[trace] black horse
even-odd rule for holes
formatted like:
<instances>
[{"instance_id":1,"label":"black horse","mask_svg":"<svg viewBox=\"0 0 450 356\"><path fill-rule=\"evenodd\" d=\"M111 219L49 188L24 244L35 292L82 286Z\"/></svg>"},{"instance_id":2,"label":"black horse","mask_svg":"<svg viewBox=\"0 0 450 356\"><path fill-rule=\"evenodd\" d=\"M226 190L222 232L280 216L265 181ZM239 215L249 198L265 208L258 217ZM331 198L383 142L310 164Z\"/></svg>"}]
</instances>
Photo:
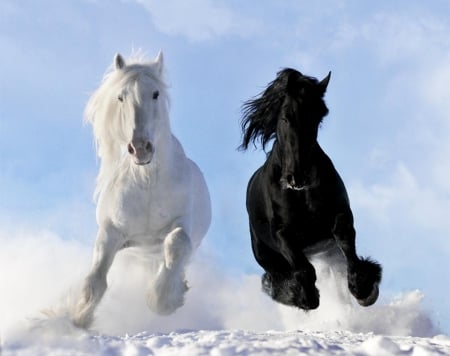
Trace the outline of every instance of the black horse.
<instances>
[{"instance_id":1,"label":"black horse","mask_svg":"<svg viewBox=\"0 0 450 356\"><path fill-rule=\"evenodd\" d=\"M260 96L244 103L242 120L243 140L240 148L246 150L251 142L255 145L259 141L264 149L267 143L274 139L274 143L263 166L258 169L250 179L247 190L247 209L249 216L251 240L254 256L265 272L262 278L262 289L277 302L307 310L319 307L319 292L315 286L316 272L309 259L320 252L325 257L335 256L345 263L349 290L362 306L372 305L377 300L382 273L381 265L368 258L358 257L355 246L355 233L352 213L344 184L329 158L318 144L317 139L319 125L328 111L323 99L331 73L321 81L304 75L293 69L284 69L278 73L276 78Z\"/></svg>"}]
</instances>

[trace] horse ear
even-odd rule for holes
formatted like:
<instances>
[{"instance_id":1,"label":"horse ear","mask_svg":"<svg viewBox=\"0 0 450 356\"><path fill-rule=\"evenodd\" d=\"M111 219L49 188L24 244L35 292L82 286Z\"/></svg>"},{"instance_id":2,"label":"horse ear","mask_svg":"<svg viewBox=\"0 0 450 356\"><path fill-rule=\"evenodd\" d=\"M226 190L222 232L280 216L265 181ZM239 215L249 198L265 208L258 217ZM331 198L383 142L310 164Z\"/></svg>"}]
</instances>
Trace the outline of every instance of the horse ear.
<instances>
[{"instance_id":1,"label":"horse ear","mask_svg":"<svg viewBox=\"0 0 450 356\"><path fill-rule=\"evenodd\" d=\"M157 67L158 73L161 74L162 74L164 65L163 52L160 50L158 54L155 59L155 63Z\"/></svg>"},{"instance_id":2,"label":"horse ear","mask_svg":"<svg viewBox=\"0 0 450 356\"><path fill-rule=\"evenodd\" d=\"M327 87L328 86L331 75L331 70L326 77L321 81L319 83L319 87L321 88L323 95L326 91Z\"/></svg>"},{"instance_id":3,"label":"horse ear","mask_svg":"<svg viewBox=\"0 0 450 356\"><path fill-rule=\"evenodd\" d=\"M114 58L114 66L116 70L123 69L121 68L125 67L125 61L122 56L118 53L117 53Z\"/></svg>"}]
</instances>

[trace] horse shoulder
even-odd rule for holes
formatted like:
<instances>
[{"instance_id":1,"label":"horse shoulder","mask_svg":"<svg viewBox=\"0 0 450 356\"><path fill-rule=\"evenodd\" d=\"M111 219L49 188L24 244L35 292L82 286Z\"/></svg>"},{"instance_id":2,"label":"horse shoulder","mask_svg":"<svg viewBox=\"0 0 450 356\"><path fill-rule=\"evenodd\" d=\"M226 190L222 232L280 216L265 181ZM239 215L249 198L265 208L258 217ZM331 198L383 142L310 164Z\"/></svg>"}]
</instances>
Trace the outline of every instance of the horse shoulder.
<instances>
[{"instance_id":1,"label":"horse shoulder","mask_svg":"<svg viewBox=\"0 0 450 356\"><path fill-rule=\"evenodd\" d=\"M278 188L276 184L274 185L266 166L264 165L254 173L249 182L247 189L247 200L246 198L247 211L249 215L251 224L258 224L263 230L267 230L268 235L264 238L266 239L270 237L270 232L273 227L274 218L277 214L279 194L275 192ZM261 230L257 228L255 229L261 231Z\"/></svg>"},{"instance_id":2,"label":"horse shoulder","mask_svg":"<svg viewBox=\"0 0 450 356\"><path fill-rule=\"evenodd\" d=\"M338 206L349 206L350 203L347 191L343 180L339 173L334 164L328 155L319 147L320 151L319 170L320 168L319 177L320 185L321 189L328 191L326 195L333 198L335 202Z\"/></svg>"}]
</instances>

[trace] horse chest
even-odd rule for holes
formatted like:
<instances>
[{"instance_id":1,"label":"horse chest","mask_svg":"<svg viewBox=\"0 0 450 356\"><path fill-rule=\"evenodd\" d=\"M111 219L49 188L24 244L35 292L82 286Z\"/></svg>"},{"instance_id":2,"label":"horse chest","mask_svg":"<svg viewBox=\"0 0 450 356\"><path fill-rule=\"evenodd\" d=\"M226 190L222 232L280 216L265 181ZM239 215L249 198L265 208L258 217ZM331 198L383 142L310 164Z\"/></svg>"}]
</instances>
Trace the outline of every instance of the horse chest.
<instances>
[{"instance_id":1,"label":"horse chest","mask_svg":"<svg viewBox=\"0 0 450 356\"><path fill-rule=\"evenodd\" d=\"M110 188L109 193L107 191L98 207L99 212L103 219L110 219L128 235L151 234L155 234L165 229L172 221L178 209L183 209L182 199L180 195L176 196L173 190L163 189L155 182L149 181L145 182L139 181L125 182L121 181Z\"/></svg>"},{"instance_id":2,"label":"horse chest","mask_svg":"<svg viewBox=\"0 0 450 356\"><path fill-rule=\"evenodd\" d=\"M274 211L279 211L287 217L309 219L315 216L319 216L323 214L325 210L321 192L310 189L306 189L301 191L287 190L280 190L274 194L272 194L272 199Z\"/></svg>"},{"instance_id":3,"label":"horse chest","mask_svg":"<svg viewBox=\"0 0 450 356\"><path fill-rule=\"evenodd\" d=\"M307 245L309 240L315 240L324 238L328 238L331 232L332 224L332 219L329 208L322 198L320 191L308 190L299 192L289 191L279 195L273 210L273 217L272 221L275 225L273 230L283 229L289 231L289 234L303 240Z\"/></svg>"},{"instance_id":4,"label":"horse chest","mask_svg":"<svg viewBox=\"0 0 450 356\"><path fill-rule=\"evenodd\" d=\"M168 208L166 202L161 193L156 190L148 188L135 189L124 190L118 197L117 205L121 207L120 212L122 223L134 224L135 225L151 227L161 221L166 221L168 214Z\"/></svg>"}]
</instances>

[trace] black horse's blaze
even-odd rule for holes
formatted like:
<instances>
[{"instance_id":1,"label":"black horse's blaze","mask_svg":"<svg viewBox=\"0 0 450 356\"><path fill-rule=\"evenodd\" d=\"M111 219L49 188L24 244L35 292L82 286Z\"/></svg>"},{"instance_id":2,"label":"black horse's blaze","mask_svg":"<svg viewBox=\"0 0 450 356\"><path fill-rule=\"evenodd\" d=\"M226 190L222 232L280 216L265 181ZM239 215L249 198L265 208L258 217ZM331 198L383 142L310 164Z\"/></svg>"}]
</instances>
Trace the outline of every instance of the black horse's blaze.
<instances>
[{"instance_id":1,"label":"black horse's blaze","mask_svg":"<svg viewBox=\"0 0 450 356\"><path fill-rule=\"evenodd\" d=\"M315 286L316 273L308 258L313 254L320 253L338 268L345 263L349 290L362 306L372 305L377 298L383 270L378 263L370 259L360 258L356 253L352 211L344 184L330 159L317 142L318 127L328 110L323 99L331 73L321 81L304 75L293 69L284 69L278 73L276 78L259 97L246 102L243 107L243 117L242 121L243 139L240 149L246 150L250 143L261 143L263 150L272 139L273 145L264 164L253 175L248 184L246 201L249 218L252 248L256 260L265 270L262 280L263 290L278 302L307 310L319 307L319 292Z\"/></svg>"}]
</instances>

